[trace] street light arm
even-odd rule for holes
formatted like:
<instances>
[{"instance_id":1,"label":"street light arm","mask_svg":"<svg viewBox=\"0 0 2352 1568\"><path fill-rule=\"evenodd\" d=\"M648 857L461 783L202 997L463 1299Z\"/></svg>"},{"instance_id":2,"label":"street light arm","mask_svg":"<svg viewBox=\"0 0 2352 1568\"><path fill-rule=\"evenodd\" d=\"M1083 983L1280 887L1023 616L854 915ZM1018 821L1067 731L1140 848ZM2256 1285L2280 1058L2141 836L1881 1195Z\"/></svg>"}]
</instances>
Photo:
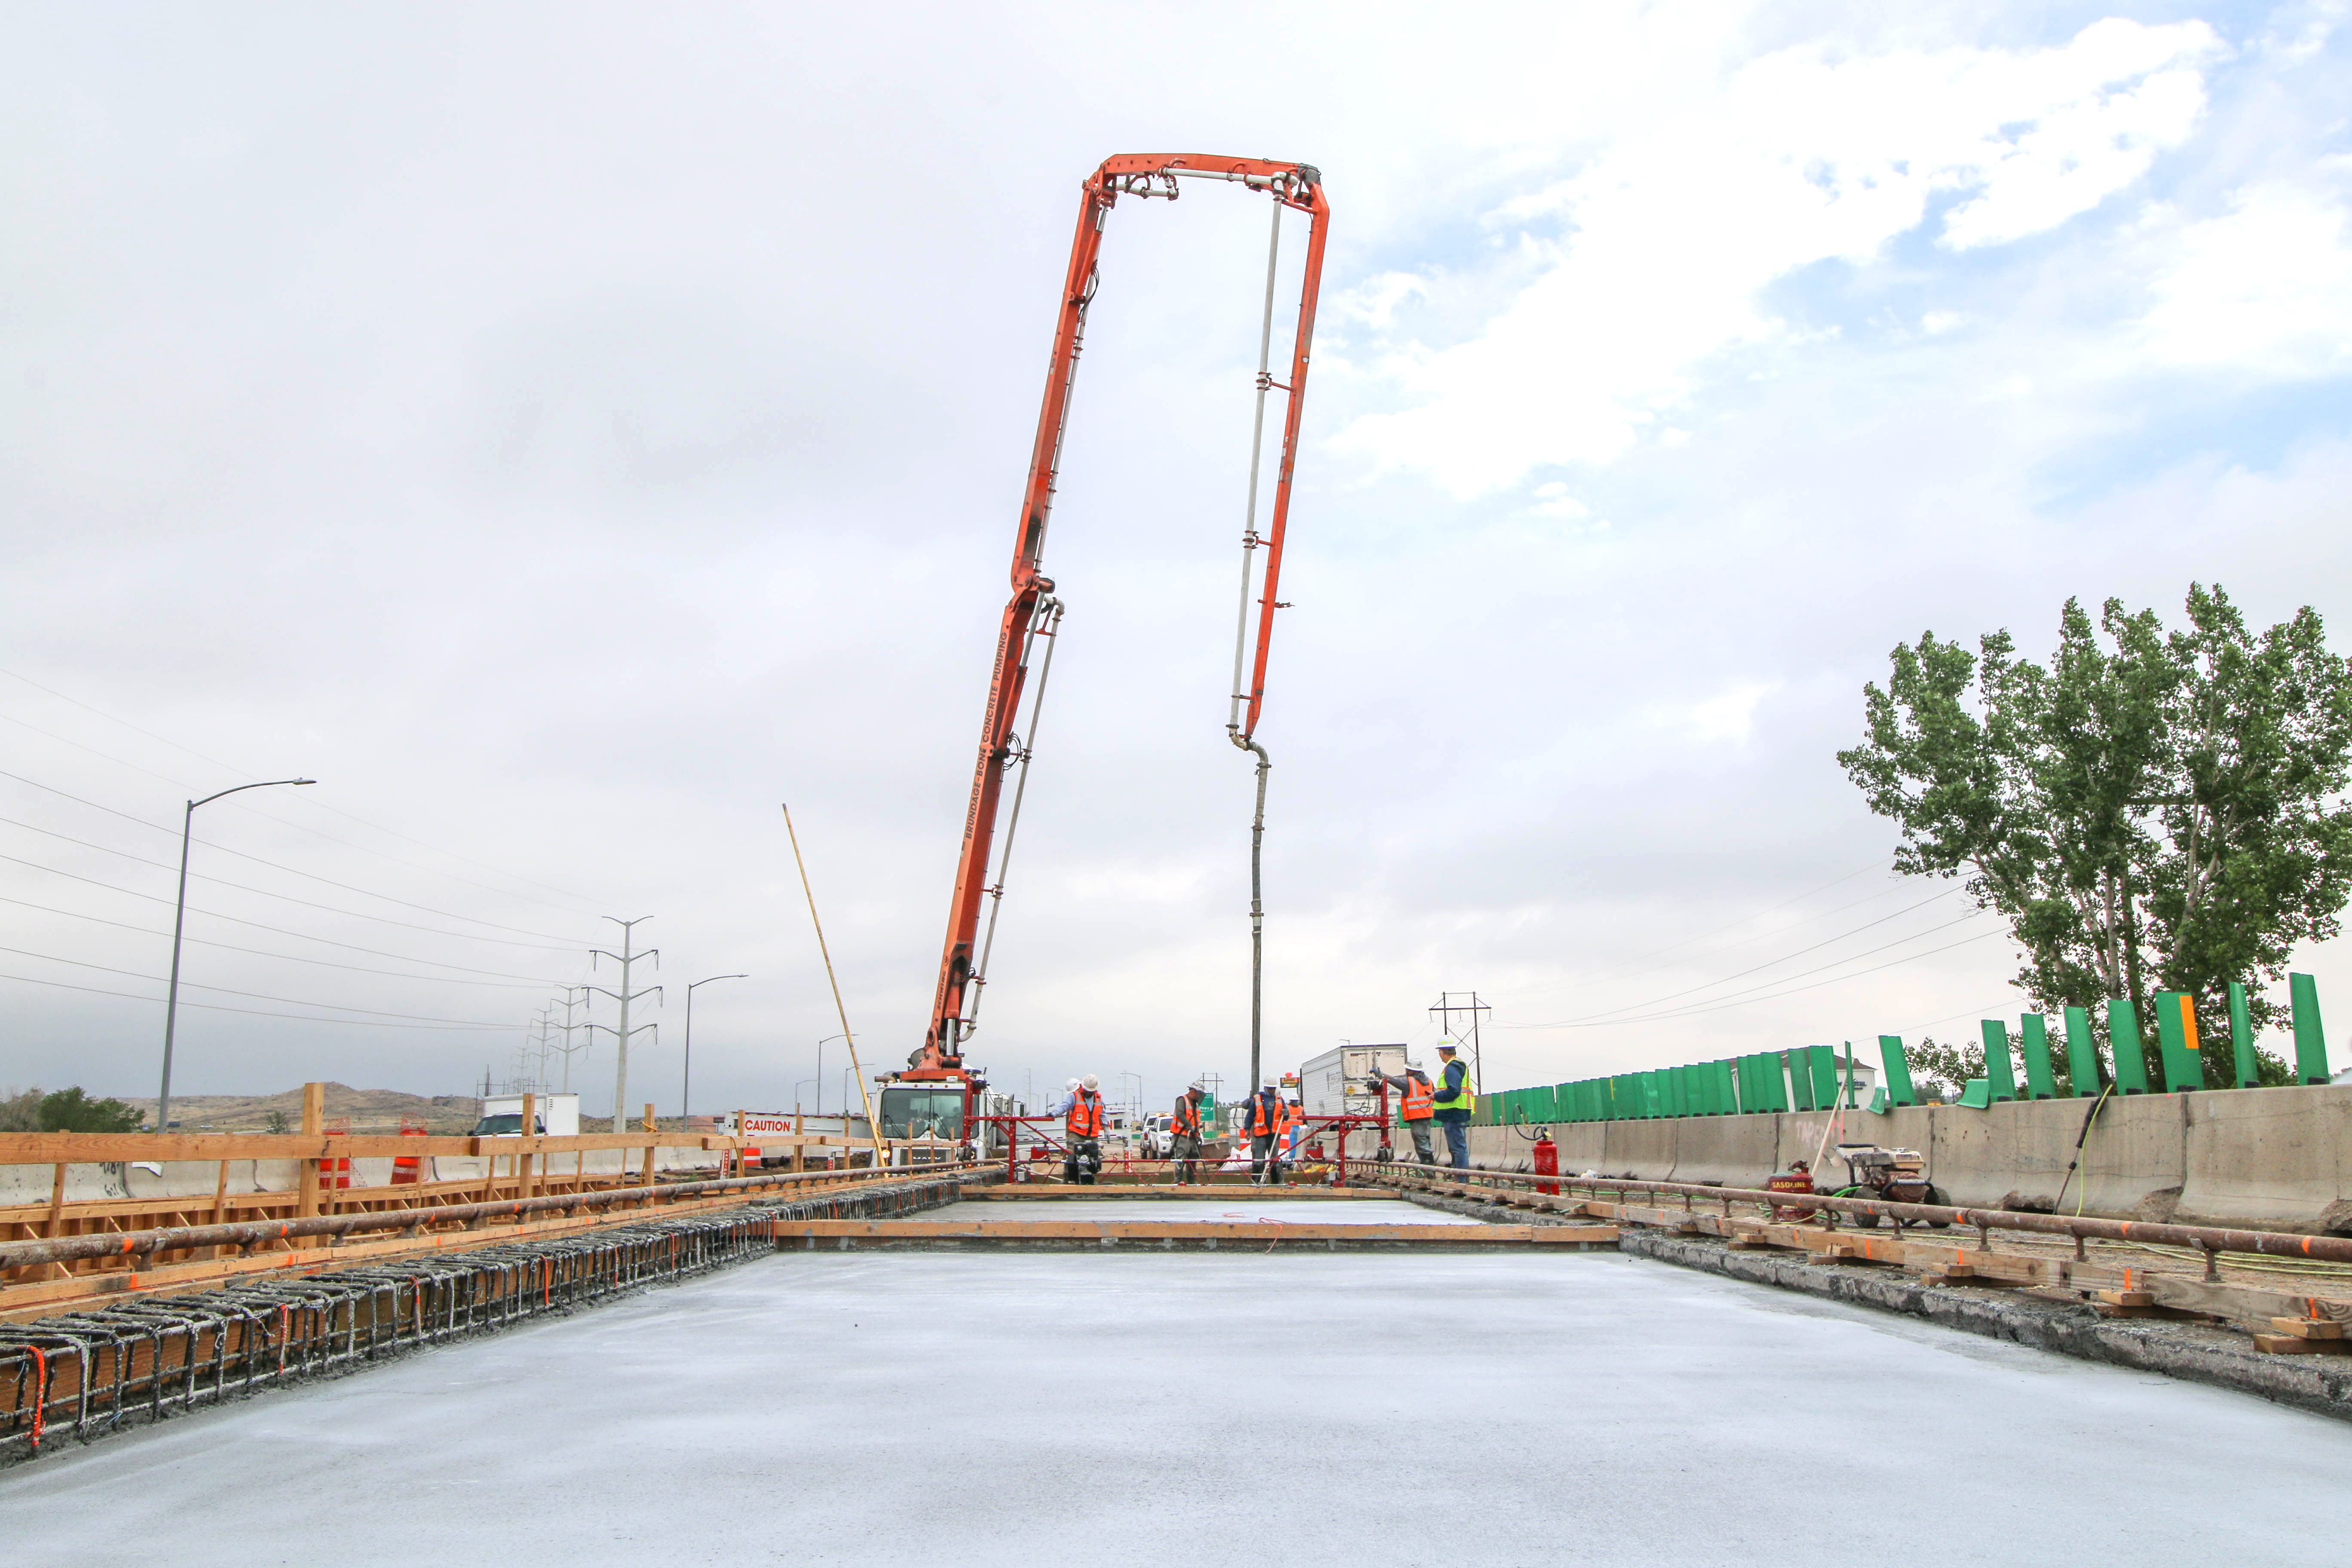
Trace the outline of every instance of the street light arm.
<instances>
[{"instance_id":1,"label":"street light arm","mask_svg":"<svg viewBox=\"0 0 2352 1568\"><path fill-rule=\"evenodd\" d=\"M299 778L276 781L263 781L234 786L200 799L189 802L187 809L192 811L195 808L228 795L253 788L284 785L308 785L317 783L314 779Z\"/></svg>"}]
</instances>

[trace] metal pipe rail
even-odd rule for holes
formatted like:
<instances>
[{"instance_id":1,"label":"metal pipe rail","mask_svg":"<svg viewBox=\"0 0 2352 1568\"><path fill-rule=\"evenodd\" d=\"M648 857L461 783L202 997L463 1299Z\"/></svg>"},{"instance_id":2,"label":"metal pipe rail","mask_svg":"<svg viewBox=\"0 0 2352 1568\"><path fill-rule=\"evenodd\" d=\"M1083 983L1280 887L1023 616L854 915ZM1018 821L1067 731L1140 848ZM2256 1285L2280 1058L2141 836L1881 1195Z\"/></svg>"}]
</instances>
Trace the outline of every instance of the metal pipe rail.
<instances>
[{"instance_id":1,"label":"metal pipe rail","mask_svg":"<svg viewBox=\"0 0 2352 1568\"><path fill-rule=\"evenodd\" d=\"M2025 1231L2083 1239L2108 1239L2299 1259L2352 1263L2352 1237L2117 1220L2100 1217L1916 1204L1633 1179L1597 1178L1397 1163L1381 1167L1375 1180L1424 1181L1435 1184L1473 1180L1592 1192L1637 1192L1683 1197L1686 1210L1696 1199L1729 1203L1745 1202L1773 1208L1800 1208L1831 1215L1873 1215L1938 1225Z\"/></svg>"},{"instance_id":2,"label":"metal pipe rail","mask_svg":"<svg viewBox=\"0 0 2352 1568\"><path fill-rule=\"evenodd\" d=\"M471 1250L383 1260L311 1275L247 1279L196 1292L97 1305L20 1324L0 1324L0 1465L37 1454L45 1436L61 1432L87 1441L141 1419L159 1419L266 1386L581 1305L653 1280L682 1278L772 1252L777 1222L914 1212L954 1197L961 1184L902 1173L896 1183L837 1188L713 1213L677 1215L564 1236L494 1243Z\"/></svg>"},{"instance_id":3,"label":"metal pipe rail","mask_svg":"<svg viewBox=\"0 0 2352 1568\"><path fill-rule=\"evenodd\" d=\"M0 1268L95 1258L140 1256L210 1246L234 1246L245 1250L278 1239L398 1230L420 1234L426 1226L461 1221L471 1224L560 1209L569 1211L626 1203L663 1202L820 1182L862 1186L885 1181L955 1174L976 1170L974 1163L945 1163L829 1172L771 1173L758 1176L647 1186L638 1185L475 1204L102 1234L0 1243Z\"/></svg>"}]
</instances>

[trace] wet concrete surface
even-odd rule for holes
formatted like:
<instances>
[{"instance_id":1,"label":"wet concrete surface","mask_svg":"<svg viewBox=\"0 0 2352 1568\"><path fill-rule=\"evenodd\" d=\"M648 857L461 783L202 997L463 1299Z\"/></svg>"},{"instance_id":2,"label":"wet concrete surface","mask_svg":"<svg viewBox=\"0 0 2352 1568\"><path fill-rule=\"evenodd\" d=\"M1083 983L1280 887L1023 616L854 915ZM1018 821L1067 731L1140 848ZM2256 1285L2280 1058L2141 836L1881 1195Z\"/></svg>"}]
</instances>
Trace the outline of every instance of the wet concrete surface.
<instances>
[{"instance_id":1,"label":"wet concrete surface","mask_svg":"<svg viewBox=\"0 0 2352 1568\"><path fill-rule=\"evenodd\" d=\"M617 1303L158 1426L0 1472L0 1535L12 1563L96 1565L412 1564L433 1558L495 1564L1884 1564L1890 1568L2050 1563L2340 1564L2352 1426L2221 1390L2069 1360L1904 1319L1618 1255L792 1254Z\"/></svg>"}]
</instances>

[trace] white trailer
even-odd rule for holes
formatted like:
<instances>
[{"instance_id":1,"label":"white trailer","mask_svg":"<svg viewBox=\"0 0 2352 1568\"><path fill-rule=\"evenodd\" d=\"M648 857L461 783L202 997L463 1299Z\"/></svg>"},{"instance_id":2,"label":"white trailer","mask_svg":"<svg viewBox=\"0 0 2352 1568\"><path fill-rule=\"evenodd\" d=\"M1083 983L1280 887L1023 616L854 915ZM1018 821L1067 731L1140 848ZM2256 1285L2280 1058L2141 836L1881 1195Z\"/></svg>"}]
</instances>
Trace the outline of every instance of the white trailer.
<instances>
[{"instance_id":1,"label":"white trailer","mask_svg":"<svg viewBox=\"0 0 2352 1568\"><path fill-rule=\"evenodd\" d=\"M1401 1075L1410 1064L1406 1047L1402 1044L1339 1047L1307 1062L1298 1072L1299 1094L1303 1112L1309 1117L1351 1114L1371 1116L1379 1113L1380 1100L1365 1087L1374 1074ZM1393 1089L1389 1095L1392 1113L1398 1098Z\"/></svg>"},{"instance_id":2,"label":"white trailer","mask_svg":"<svg viewBox=\"0 0 2352 1568\"><path fill-rule=\"evenodd\" d=\"M579 1132L579 1095L566 1093L540 1096L536 1098L533 1131L549 1136L577 1136ZM520 1135L524 1096L490 1097L481 1101L480 1118L473 1131L475 1136Z\"/></svg>"}]
</instances>

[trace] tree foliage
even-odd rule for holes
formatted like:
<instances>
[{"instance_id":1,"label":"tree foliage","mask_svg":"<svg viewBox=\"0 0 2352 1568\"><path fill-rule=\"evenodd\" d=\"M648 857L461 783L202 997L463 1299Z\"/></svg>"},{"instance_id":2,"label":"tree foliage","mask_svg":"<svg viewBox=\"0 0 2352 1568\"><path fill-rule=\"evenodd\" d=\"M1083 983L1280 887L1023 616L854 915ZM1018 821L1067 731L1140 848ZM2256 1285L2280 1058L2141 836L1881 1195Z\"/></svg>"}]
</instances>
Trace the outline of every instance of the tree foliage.
<instances>
[{"instance_id":1,"label":"tree foliage","mask_svg":"<svg viewBox=\"0 0 2352 1568\"><path fill-rule=\"evenodd\" d=\"M2282 1020L2258 983L2278 980L2295 944L2336 935L2352 885L2352 811L2343 796L2352 766L2352 672L2326 647L2321 617L2310 608L2255 637L2221 586L2190 585L2185 629L2167 631L2152 609L2132 613L2110 598L2096 624L2075 599L2063 606L2056 650L2046 667L2019 658L2006 630L1981 637L1976 653L1930 634L1894 650L1888 684L1865 686L1866 742L1838 756L1874 812L1900 825L1897 868L1916 875L1965 876L1978 905L2002 913L2026 956L2017 982L2043 1009L2084 1005L2104 1029L2103 998L2130 997L2143 1020L2141 1048L2160 1079L2149 1000L2163 990L2191 994L2210 1039L2226 1032L2226 985L2245 983L2257 1033ZM2231 1082L2230 1052L2202 1052L2210 1083ZM2265 1080L2289 1081L2284 1063L2264 1052Z\"/></svg>"},{"instance_id":2,"label":"tree foliage","mask_svg":"<svg viewBox=\"0 0 2352 1568\"><path fill-rule=\"evenodd\" d=\"M38 1113L43 1093L37 1086L20 1092L12 1089L0 1090L0 1132L40 1131Z\"/></svg>"},{"instance_id":3,"label":"tree foliage","mask_svg":"<svg viewBox=\"0 0 2352 1568\"><path fill-rule=\"evenodd\" d=\"M111 1098L92 1100L77 1086L43 1095L38 1103L38 1131L46 1131L92 1132L124 1132L141 1131L145 1114Z\"/></svg>"}]
</instances>

